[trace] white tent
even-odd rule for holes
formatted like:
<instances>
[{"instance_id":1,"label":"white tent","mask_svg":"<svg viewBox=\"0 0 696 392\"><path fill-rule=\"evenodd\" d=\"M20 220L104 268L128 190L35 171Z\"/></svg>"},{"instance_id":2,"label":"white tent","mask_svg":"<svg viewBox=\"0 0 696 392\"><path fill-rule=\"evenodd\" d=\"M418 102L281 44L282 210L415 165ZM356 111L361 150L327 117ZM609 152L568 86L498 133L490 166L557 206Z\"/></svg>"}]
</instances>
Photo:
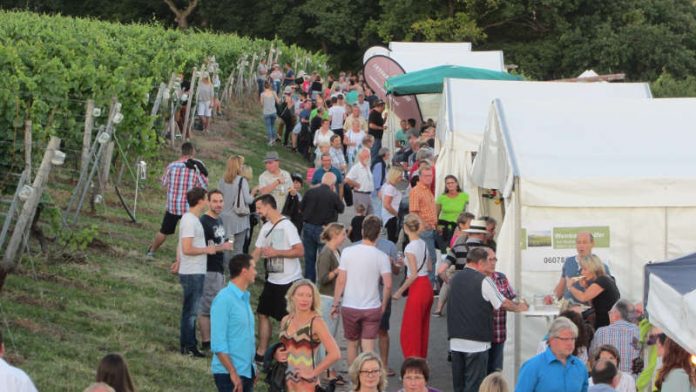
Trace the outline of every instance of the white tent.
<instances>
[{"instance_id":1,"label":"white tent","mask_svg":"<svg viewBox=\"0 0 696 392\"><path fill-rule=\"evenodd\" d=\"M452 79L445 79L441 104L437 124L437 134L442 148L439 153L437 164L436 192L440 192L444 182L444 175L452 174L458 177L464 189L468 192L474 191L469 186L468 174L473 158L473 153L477 151L488 119L490 104L493 99L540 99L565 102L573 101L578 112L575 116L581 115L583 104L599 99L647 99L652 98L648 83L579 83L557 82L507 81ZM470 209L478 214L476 197L472 197Z\"/></svg>"},{"instance_id":2,"label":"white tent","mask_svg":"<svg viewBox=\"0 0 696 392\"><path fill-rule=\"evenodd\" d=\"M470 51L442 49L431 48L431 49L420 51L404 51L392 50L390 56L403 67L406 72L411 72L434 67L441 65L454 65L485 69L503 72L505 71L504 60L502 51Z\"/></svg>"},{"instance_id":3,"label":"white tent","mask_svg":"<svg viewBox=\"0 0 696 392\"><path fill-rule=\"evenodd\" d=\"M696 166L696 133L692 129L696 123L696 99L617 100L589 101L580 104L563 100L545 101L496 99L491 106L488 124L472 167L471 180L476 187L499 189L504 196L505 216L499 229L498 246L498 269L507 274L513 285L525 298L550 293L558 280L563 259L574 254L574 237L578 231L592 231L595 235L595 253L608 263L623 297L636 302L643 297L643 265L650 260L662 260L696 251ZM534 354L536 345L545 333L546 325L539 319L517 316L506 349L506 369L518 370L520 363Z\"/></svg>"},{"instance_id":4,"label":"white tent","mask_svg":"<svg viewBox=\"0 0 696 392\"><path fill-rule=\"evenodd\" d=\"M428 52L437 51L437 52L450 50L459 51L472 51L472 44L469 42L399 42L393 41L389 43L389 50L393 51L402 52L413 51Z\"/></svg>"},{"instance_id":5,"label":"white tent","mask_svg":"<svg viewBox=\"0 0 696 392\"><path fill-rule=\"evenodd\" d=\"M674 260L658 263L652 263L645 266L644 303L651 324L661 329L681 346L696 356L696 310L696 256L696 252Z\"/></svg>"}]
</instances>

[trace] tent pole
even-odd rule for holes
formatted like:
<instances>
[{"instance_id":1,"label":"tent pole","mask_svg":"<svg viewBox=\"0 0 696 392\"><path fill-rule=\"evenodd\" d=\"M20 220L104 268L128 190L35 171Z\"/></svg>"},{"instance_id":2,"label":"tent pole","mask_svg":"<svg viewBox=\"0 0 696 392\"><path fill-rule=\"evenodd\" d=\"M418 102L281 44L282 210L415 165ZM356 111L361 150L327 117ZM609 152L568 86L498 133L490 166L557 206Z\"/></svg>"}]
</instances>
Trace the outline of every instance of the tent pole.
<instances>
[{"instance_id":1,"label":"tent pole","mask_svg":"<svg viewBox=\"0 0 696 392\"><path fill-rule=\"evenodd\" d=\"M669 231L668 224L668 212L667 207L664 207L664 260L668 260L668 235Z\"/></svg>"},{"instance_id":2,"label":"tent pole","mask_svg":"<svg viewBox=\"0 0 696 392\"><path fill-rule=\"evenodd\" d=\"M521 214L520 191L520 181L518 176L515 176L513 195L515 206L513 245L515 250L515 256L514 285L520 293L522 289L521 271L522 267L521 249L520 245L521 241L520 237L521 233ZM515 311L514 316L515 344L514 359L515 367L514 380L516 385L521 365L521 314Z\"/></svg>"}]
</instances>

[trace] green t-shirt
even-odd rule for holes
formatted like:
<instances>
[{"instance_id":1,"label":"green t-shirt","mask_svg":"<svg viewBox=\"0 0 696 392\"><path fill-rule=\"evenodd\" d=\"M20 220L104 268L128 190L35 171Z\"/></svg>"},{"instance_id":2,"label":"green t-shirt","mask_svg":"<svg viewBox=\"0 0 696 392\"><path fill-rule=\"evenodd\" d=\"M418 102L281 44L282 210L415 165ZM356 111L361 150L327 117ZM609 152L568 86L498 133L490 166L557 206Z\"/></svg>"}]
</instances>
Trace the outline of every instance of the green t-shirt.
<instances>
[{"instance_id":1,"label":"green t-shirt","mask_svg":"<svg viewBox=\"0 0 696 392\"><path fill-rule=\"evenodd\" d=\"M310 112L310 122L318 113L318 109L316 108ZM327 120L329 119L329 115L328 110L325 109L325 110L322 117Z\"/></svg>"},{"instance_id":2,"label":"green t-shirt","mask_svg":"<svg viewBox=\"0 0 696 392\"><path fill-rule=\"evenodd\" d=\"M404 147L405 146L407 142L407 138L406 133L403 129L398 129L395 135L396 142L397 141L401 147Z\"/></svg>"},{"instance_id":3,"label":"green t-shirt","mask_svg":"<svg viewBox=\"0 0 696 392\"><path fill-rule=\"evenodd\" d=\"M455 223L460 213L463 212L466 205L469 199L469 194L462 192L452 199L445 194L440 194L436 200L436 204L441 206L441 210L439 219L449 222Z\"/></svg>"}]
</instances>

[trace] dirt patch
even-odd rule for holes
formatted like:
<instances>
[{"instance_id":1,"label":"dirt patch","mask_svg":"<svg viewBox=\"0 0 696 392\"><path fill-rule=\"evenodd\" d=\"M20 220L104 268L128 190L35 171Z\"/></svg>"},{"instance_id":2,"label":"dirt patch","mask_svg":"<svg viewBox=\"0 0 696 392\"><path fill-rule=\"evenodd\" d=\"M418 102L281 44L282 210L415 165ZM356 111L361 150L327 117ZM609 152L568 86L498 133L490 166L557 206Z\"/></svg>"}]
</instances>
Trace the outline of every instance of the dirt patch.
<instances>
[{"instance_id":1,"label":"dirt patch","mask_svg":"<svg viewBox=\"0 0 696 392\"><path fill-rule=\"evenodd\" d=\"M50 336L58 340L64 340L65 334L58 328L54 325L40 324L31 320L24 318L16 318L9 323L15 326L29 331L33 334L40 334Z\"/></svg>"}]
</instances>

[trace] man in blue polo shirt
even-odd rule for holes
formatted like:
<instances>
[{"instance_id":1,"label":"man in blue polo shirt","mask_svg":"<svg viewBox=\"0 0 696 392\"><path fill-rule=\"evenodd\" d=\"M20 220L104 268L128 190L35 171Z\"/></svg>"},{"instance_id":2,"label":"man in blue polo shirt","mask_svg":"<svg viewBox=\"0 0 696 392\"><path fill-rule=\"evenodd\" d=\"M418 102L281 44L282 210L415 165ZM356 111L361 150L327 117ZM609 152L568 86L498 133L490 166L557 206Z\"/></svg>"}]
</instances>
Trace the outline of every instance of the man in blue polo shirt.
<instances>
[{"instance_id":1,"label":"man in blue polo shirt","mask_svg":"<svg viewBox=\"0 0 696 392\"><path fill-rule=\"evenodd\" d=\"M256 375L254 367L255 339L254 315L250 305L250 293L247 288L254 282L256 276L255 261L248 254L238 254L231 259L229 263L230 283L218 293L213 302L211 309L211 350L214 354L211 367L215 383L219 392L230 392L235 391L252 392Z\"/></svg>"},{"instance_id":2,"label":"man in blue polo shirt","mask_svg":"<svg viewBox=\"0 0 696 392\"><path fill-rule=\"evenodd\" d=\"M330 154L326 153L321 156L321 166L316 169L312 177L311 184L312 187L316 187L320 185L322 181L323 175L329 172L333 173L336 177L335 190L338 195L343 199L343 176L340 171L336 168L332 166L332 159Z\"/></svg>"},{"instance_id":3,"label":"man in blue polo shirt","mask_svg":"<svg viewBox=\"0 0 696 392\"><path fill-rule=\"evenodd\" d=\"M555 288L554 293L557 299L565 298L574 303L583 303L573 296L567 288L566 282L566 278L571 278L580 276L580 264L578 260L584 257L592 255L592 251L595 244L593 235L589 232L579 232L576 236L576 247L577 255L566 258L562 268L562 273L559 282ZM605 272L609 277L611 274L608 265L604 263ZM573 286L582 291L586 289L577 282ZM591 283L589 281L588 288Z\"/></svg>"},{"instance_id":4,"label":"man in blue polo shirt","mask_svg":"<svg viewBox=\"0 0 696 392\"><path fill-rule=\"evenodd\" d=\"M522 365L515 391L520 392L588 392L588 370L581 360L572 354L578 334L578 330L575 324L566 317L558 317L551 324L548 335L548 346L547 350L531 358Z\"/></svg>"}]
</instances>

